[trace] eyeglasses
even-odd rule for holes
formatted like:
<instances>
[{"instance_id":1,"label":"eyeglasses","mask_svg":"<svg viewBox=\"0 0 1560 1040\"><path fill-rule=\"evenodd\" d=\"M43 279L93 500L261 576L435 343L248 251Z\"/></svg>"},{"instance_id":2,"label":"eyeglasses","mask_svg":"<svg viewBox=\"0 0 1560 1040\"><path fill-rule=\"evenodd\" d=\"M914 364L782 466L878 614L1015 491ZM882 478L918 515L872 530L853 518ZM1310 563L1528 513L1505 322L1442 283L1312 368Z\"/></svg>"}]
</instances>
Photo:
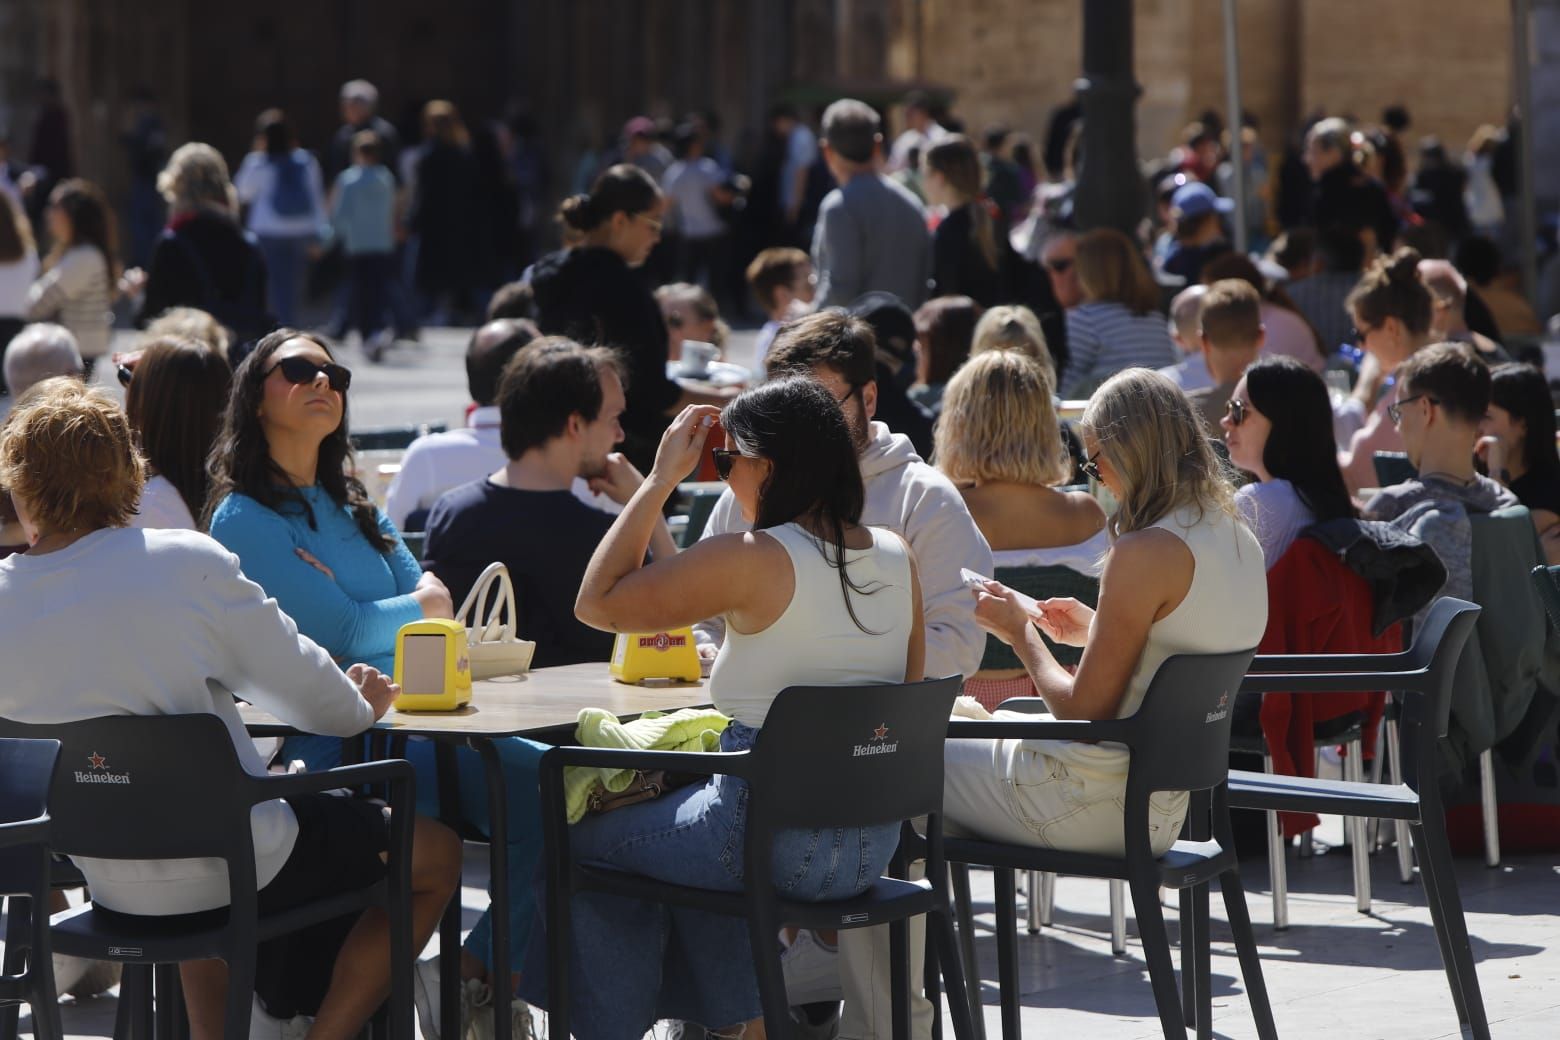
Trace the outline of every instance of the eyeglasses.
<instances>
[{"instance_id":1,"label":"eyeglasses","mask_svg":"<svg viewBox=\"0 0 1560 1040\"><path fill-rule=\"evenodd\" d=\"M1230 420L1232 426L1238 427L1243 424L1247 416L1247 404L1239 399L1232 399L1227 401L1226 417Z\"/></svg>"},{"instance_id":2,"label":"eyeglasses","mask_svg":"<svg viewBox=\"0 0 1560 1040\"><path fill-rule=\"evenodd\" d=\"M1085 474L1096 481L1101 481L1102 477L1098 467L1097 462L1102 453L1102 450L1089 457L1082 463L1080 467Z\"/></svg>"},{"instance_id":3,"label":"eyeglasses","mask_svg":"<svg viewBox=\"0 0 1560 1040\"><path fill-rule=\"evenodd\" d=\"M1057 259L1044 261L1044 266L1050 271L1055 274L1063 274L1070 270L1074 263L1074 260L1070 258L1059 258Z\"/></svg>"},{"instance_id":4,"label":"eyeglasses","mask_svg":"<svg viewBox=\"0 0 1560 1040\"><path fill-rule=\"evenodd\" d=\"M736 458L747 457L740 452L721 448L716 448L711 450L718 478L723 481L728 481Z\"/></svg>"},{"instance_id":5,"label":"eyeglasses","mask_svg":"<svg viewBox=\"0 0 1560 1040\"><path fill-rule=\"evenodd\" d=\"M351 372L343 366L331 362L319 363L300 355L280 360L267 371L267 376L273 371L280 369L285 379L296 385L303 385L313 382L321 372L326 376L331 390L344 394L350 386Z\"/></svg>"},{"instance_id":6,"label":"eyeglasses","mask_svg":"<svg viewBox=\"0 0 1560 1040\"><path fill-rule=\"evenodd\" d=\"M1403 398L1392 404L1388 405L1386 410L1389 418L1394 425L1400 425L1402 418L1404 406L1417 400L1424 399L1428 401L1433 405L1438 405L1442 402L1437 399L1426 394L1420 393Z\"/></svg>"}]
</instances>

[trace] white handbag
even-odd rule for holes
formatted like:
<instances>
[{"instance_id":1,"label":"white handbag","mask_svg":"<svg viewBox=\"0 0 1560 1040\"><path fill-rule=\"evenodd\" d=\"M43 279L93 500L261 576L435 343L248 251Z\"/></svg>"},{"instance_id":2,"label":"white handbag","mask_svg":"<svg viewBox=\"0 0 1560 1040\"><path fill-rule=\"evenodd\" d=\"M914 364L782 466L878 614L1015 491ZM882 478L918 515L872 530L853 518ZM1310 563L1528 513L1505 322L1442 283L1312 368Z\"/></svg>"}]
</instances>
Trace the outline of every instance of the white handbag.
<instances>
[{"instance_id":1,"label":"white handbag","mask_svg":"<svg viewBox=\"0 0 1560 1040\"><path fill-rule=\"evenodd\" d=\"M500 562L494 562L483 571L457 613L455 620L467 628L467 641L472 681L477 681L501 676L522 674L529 668L535 649L535 642L516 638L516 612L513 588L506 566Z\"/></svg>"}]
</instances>

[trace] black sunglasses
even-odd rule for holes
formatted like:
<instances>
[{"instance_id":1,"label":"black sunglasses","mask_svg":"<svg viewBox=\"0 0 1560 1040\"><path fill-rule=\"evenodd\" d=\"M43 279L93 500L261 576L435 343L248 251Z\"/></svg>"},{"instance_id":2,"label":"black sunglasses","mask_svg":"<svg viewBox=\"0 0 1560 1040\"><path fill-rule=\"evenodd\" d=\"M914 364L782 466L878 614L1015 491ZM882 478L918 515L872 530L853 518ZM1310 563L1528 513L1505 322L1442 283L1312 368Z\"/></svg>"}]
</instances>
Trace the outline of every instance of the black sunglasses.
<instances>
[{"instance_id":1,"label":"black sunglasses","mask_svg":"<svg viewBox=\"0 0 1560 1040\"><path fill-rule=\"evenodd\" d=\"M327 378L331 390L343 394L348 390L351 380L351 372L343 366L330 362L320 363L301 356L295 356L280 360L266 372L267 377L272 371L280 369L285 379L296 385L303 385L313 382L319 373L323 373Z\"/></svg>"},{"instance_id":2,"label":"black sunglasses","mask_svg":"<svg viewBox=\"0 0 1560 1040\"><path fill-rule=\"evenodd\" d=\"M711 451L717 474L720 480L725 481L729 480L735 458L746 457L739 451L720 448L716 448Z\"/></svg>"},{"instance_id":3,"label":"black sunglasses","mask_svg":"<svg viewBox=\"0 0 1560 1040\"><path fill-rule=\"evenodd\" d=\"M121 364L117 366L116 373L118 381L122 387L127 388L130 386L133 376L133 370L125 365Z\"/></svg>"},{"instance_id":4,"label":"black sunglasses","mask_svg":"<svg viewBox=\"0 0 1560 1040\"><path fill-rule=\"evenodd\" d=\"M1232 399L1227 401L1226 415L1229 419L1232 426L1238 427L1243 424L1247 415L1247 405L1239 399Z\"/></svg>"},{"instance_id":5,"label":"black sunglasses","mask_svg":"<svg viewBox=\"0 0 1560 1040\"><path fill-rule=\"evenodd\" d=\"M1102 450L1087 458L1080 466L1081 470L1088 476L1097 482L1102 480L1101 474L1097 464L1097 461L1102 453Z\"/></svg>"},{"instance_id":6,"label":"black sunglasses","mask_svg":"<svg viewBox=\"0 0 1560 1040\"><path fill-rule=\"evenodd\" d=\"M1053 273L1062 274L1068 271L1073 266L1074 260L1066 258L1053 260L1044 262L1044 266Z\"/></svg>"}]
</instances>

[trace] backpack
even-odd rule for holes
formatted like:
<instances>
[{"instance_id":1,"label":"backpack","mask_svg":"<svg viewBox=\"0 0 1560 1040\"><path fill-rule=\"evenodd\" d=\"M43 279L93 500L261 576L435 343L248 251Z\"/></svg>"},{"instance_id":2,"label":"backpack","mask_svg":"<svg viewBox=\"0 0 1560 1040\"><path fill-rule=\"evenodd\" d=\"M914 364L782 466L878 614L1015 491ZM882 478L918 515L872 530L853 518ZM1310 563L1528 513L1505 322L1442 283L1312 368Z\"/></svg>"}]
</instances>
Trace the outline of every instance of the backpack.
<instances>
[{"instance_id":1,"label":"backpack","mask_svg":"<svg viewBox=\"0 0 1560 1040\"><path fill-rule=\"evenodd\" d=\"M307 159L295 153L291 155L272 159L274 178L270 199L272 208L277 215L283 217L307 216L313 212L313 202L307 181Z\"/></svg>"}]
</instances>

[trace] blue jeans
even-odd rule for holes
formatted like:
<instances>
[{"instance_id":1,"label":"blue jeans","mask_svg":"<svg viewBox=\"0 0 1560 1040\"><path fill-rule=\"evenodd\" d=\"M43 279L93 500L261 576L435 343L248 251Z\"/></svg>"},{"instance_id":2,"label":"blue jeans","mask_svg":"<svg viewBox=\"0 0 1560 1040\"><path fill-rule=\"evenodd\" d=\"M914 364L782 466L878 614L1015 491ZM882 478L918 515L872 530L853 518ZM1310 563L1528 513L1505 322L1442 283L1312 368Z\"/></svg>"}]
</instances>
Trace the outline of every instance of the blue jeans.
<instances>
[{"instance_id":1,"label":"blue jeans","mask_svg":"<svg viewBox=\"0 0 1560 1040\"><path fill-rule=\"evenodd\" d=\"M507 788L507 841L509 889L510 972L520 972L535 916L531 883L536 873L542 849L542 833L539 802L539 760L549 747L517 737L495 739ZM479 753L463 745L456 749L461 821L487 834L490 828L486 776ZM406 756L417 772L417 813L431 817L440 816L434 742L417 740L408 742ZM283 761L302 759L311 771L327 769L340 764L340 739L316 736L289 737L282 748ZM491 909L483 912L463 946L497 977L502 975L493 964Z\"/></svg>"},{"instance_id":2,"label":"blue jeans","mask_svg":"<svg viewBox=\"0 0 1560 1040\"><path fill-rule=\"evenodd\" d=\"M657 1019L676 1018L719 1029L759 1017L761 1010L747 920L620 897L588 893L572 897L571 1027L578 1040L639 1040ZM747 784L735 778L718 775L705 784L682 788L652 802L584 819L570 830L574 858L678 884L729 892L743 890ZM773 874L778 892L787 899L812 902L850 898L867 889L886 867L898 844L898 824L879 827L779 832L773 844ZM532 1004L546 1004L544 927L535 930L520 993ZM734 721L722 735L722 751L749 749L757 731Z\"/></svg>"},{"instance_id":3,"label":"blue jeans","mask_svg":"<svg viewBox=\"0 0 1560 1040\"><path fill-rule=\"evenodd\" d=\"M296 327L298 315L297 309L307 268L309 248L318 241L313 235L300 236L258 236L258 242L267 266L267 281L272 312L281 326Z\"/></svg>"}]
</instances>

